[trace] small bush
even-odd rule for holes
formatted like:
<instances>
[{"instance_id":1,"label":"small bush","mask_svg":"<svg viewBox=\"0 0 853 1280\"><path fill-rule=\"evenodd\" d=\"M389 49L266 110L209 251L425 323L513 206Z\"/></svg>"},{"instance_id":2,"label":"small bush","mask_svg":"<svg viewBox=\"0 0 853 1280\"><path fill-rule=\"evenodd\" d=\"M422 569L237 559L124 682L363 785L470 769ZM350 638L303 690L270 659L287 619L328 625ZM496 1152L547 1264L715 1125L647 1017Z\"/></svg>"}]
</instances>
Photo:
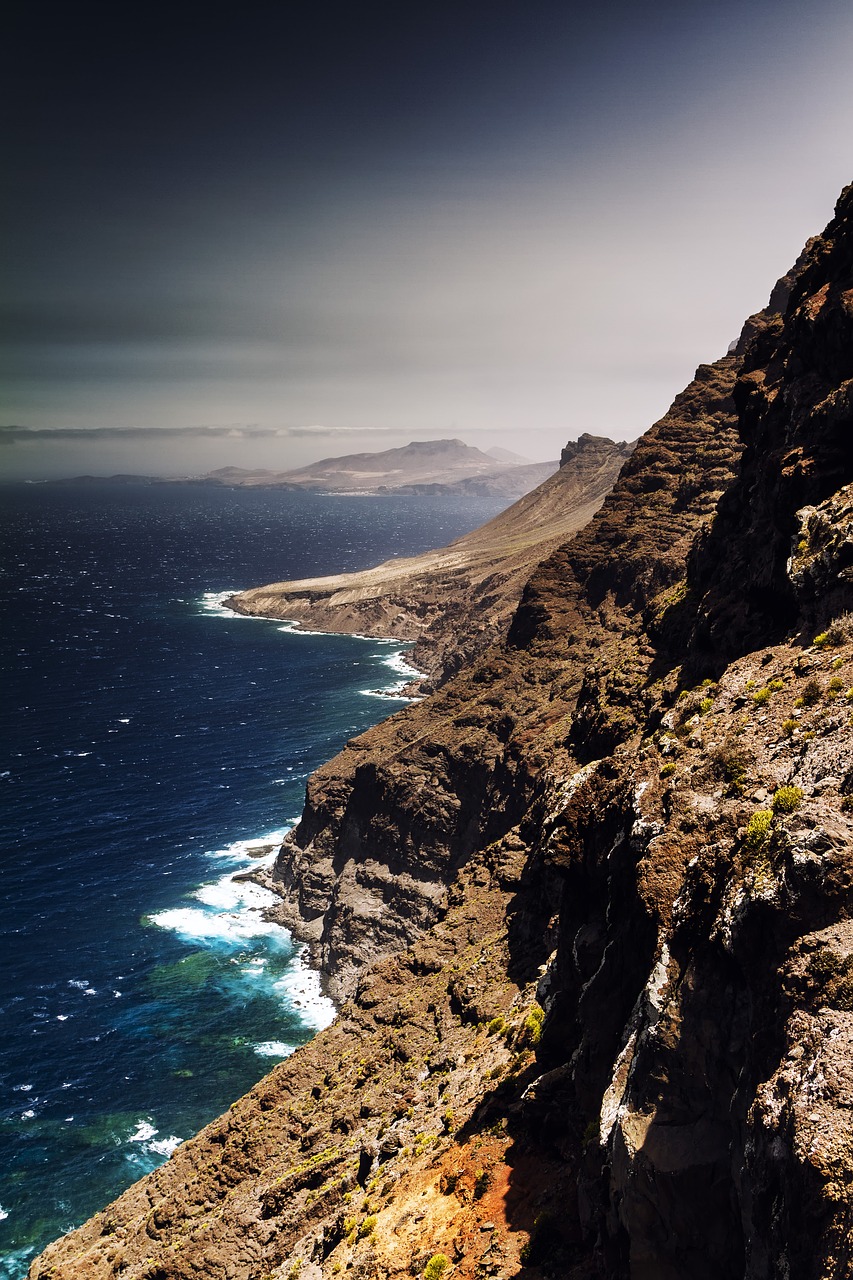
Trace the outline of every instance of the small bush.
<instances>
[{"instance_id":1,"label":"small bush","mask_svg":"<svg viewBox=\"0 0 853 1280\"><path fill-rule=\"evenodd\" d=\"M491 1183L491 1173L487 1170L483 1169L477 1172L475 1179L473 1193L475 1199L480 1199L487 1191Z\"/></svg>"},{"instance_id":2,"label":"small bush","mask_svg":"<svg viewBox=\"0 0 853 1280\"><path fill-rule=\"evenodd\" d=\"M705 697L698 703L698 710L699 714L704 715L711 711L713 704L713 698L709 697Z\"/></svg>"},{"instance_id":3,"label":"small bush","mask_svg":"<svg viewBox=\"0 0 853 1280\"><path fill-rule=\"evenodd\" d=\"M853 794L849 795L844 795L841 800L841 808L845 811L853 811Z\"/></svg>"},{"instance_id":4,"label":"small bush","mask_svg":"<svg viewBox=\"0 0 853 1280\"><path fill-rule=\"evenodd\" d=\"M538 1045L541 1038L542 1028L545 1016L543 1010L539 1005L534 1003L531 1007L522 1026L518 1044L525 1046L534 1047Z\"/></svg>"},{"instance_id":5,"label":"small bush","mask_svg":"<svg viewBox=\"0 0 853 1280\"><path fill-rule=\"evenodd\" d=\"M677 764L673 761L668 761L661 766L660 771L660 777L663 779L671 776L677 771Z\"/></svg>"},{"instance_id":6,"label":"small bush","mask_svg":"<svg viewBox=\"0 0 853 1280\"><path fill-rule=\"evenodd\" d=\"M442 1253L435 1253L428 1261L423 1274L423 1280L442 1280L442 1279L450 1265L450 1261L448 1257Z\"/></svg>"},{"instance_id":7,"label":"small bush","mask_svg":"<svg viewBox=\"0 0 853 1280\"><path fill-rule=\"evenodd\" d=\"M803 705L810 706L816 705L822 699L824 690L822 685L816 678L812 677L804 685L801 692L801 696Z\"/></svg>"},{"instance_id":8,"label":"small bush","mask_svg":"<svg viewBox=\"0 0 853 1280\"><path fill-rule=\"evenodd\" d=\"M749 818L744 839L746 846L752 849L757 849L765 844L769 836L774 816L772 810L758 810Z\"/></svg>"},{"instance_id":9,"label":"small bush","mask_svg":"<svg viewBox=\"0 0 853 1280\"><path fill-rule=\"evenodd\" d=\"M840 677L836 676L830 679L828 687L828 692L829 696L834 698L840 696L840 695L844 689L844 682Z\"/></svg>"},{"instance_id":10,"label":"small bush","mask_svg":"<svg viewBox=\"0 0 853 1280\"><path fill-rule=\"evenodd\" d=\"M790 738L799 726L798 720L794 718L788 718L783 723L781 727L784 735Z\"/></svg>"},{"instance_id":11,"label":"small bush","mask_svg":"<svg viewBox=\"0 0 853 1280\"><path fill-rule=\"evenodd\" d=\"M489 1021L486 1028L489 1035L501 1034L506 1028L506 1022L502 1015L498 1015Z\"/></svg>"},{"instance_id":12,"label":"small bush","mask_svg":"<svg viewBox=\"0 0 853 1280\"><path fill-rule=\"evenodd\" d=\"M775 678L769 681L768 680L766 687L772 692L778 692L785 688L785 682L780 678Z\"/></svg>"},{"instance_id":13,"label":"small bush","mask_svg":"<svg viewBox=\"0 0 853 1280\"><path fill-rule=\"evenodd\" d=\"M842 645L853 637L853 614L849 612L841 615L832 621L827 630L826 634L829 644L835 647Z\"/></svg>"},{"instance_id":14,"label":"small bush","mask_svg":"<svg viewBox=\"0 0 853 1280\"><path fill-rule=\"evenodd\" d=\"M804 793L801 788L791 785L786 785L777 789L773 796L771 803L773 812L777 814L782 813L793 813L802 803Z\"/></svg>"},{"instance_id":15,"label":"small bush","mask_svg":"<svg viewBox=\"0 0 853 1280\"><path fill-rule=\"evenodd\" d=\"M828 646L830 642L828 632L823 632L814 637L813 642L812 641L814 647L823 648Z\"/></svg>"},{"instance_id":16,"label":"small bush","mask_svg":"<svg viewBox=\"0 0 853 1280\"><path fill-rule=\"evenodd\" d=\"M375 1229L377 1221L376 1215L369 1215L362 1220L357 1231L358 1239L362 1239L372 1235Z\"/></svg>"},{"instance_id":17,"label":"small bush","mask_svg":"<svg viewBox=\"0 0 853 1280\"><path fill-rule=\"evenodd\" d=\"M767 687L765 687L760 689L752 695L752 701L757 706L763 706L770 702L772 695L772 691Z\"/></svg>"}]
</instances>

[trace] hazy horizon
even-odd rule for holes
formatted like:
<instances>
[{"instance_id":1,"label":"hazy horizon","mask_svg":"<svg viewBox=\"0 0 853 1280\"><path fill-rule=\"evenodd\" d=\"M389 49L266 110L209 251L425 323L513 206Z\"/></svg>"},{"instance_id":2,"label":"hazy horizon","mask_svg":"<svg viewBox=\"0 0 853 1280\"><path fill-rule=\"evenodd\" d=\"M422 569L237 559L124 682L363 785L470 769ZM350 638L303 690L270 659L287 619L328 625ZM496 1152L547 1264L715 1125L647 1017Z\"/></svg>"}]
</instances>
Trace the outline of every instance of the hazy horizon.
<instances>
[{"instance_id":1,"label":"hazy horizon","mask_svg":"<svg viewBox=\"0 0 853 1280\"><path fill-rule=\"evenodd\" d=\"M551 1L526 7L475 2L463 8L438 3L425 12L328 3L304 12L255 3L229 14L190 4L108 13L96 6L21 8L11 22L6 173L0 475L21 478L113 473L198 474L228 465L286 470L325 457L452 437L546 461L582 432L632 440L663 414L700 362L718 358L796 258L807 238L821 231L852 171L853 85L848 69L853 14L845 0L819 0L808 11L788 0L661 3L651 11L611 0L583 14Z\"/></svg>"}]
</instances>

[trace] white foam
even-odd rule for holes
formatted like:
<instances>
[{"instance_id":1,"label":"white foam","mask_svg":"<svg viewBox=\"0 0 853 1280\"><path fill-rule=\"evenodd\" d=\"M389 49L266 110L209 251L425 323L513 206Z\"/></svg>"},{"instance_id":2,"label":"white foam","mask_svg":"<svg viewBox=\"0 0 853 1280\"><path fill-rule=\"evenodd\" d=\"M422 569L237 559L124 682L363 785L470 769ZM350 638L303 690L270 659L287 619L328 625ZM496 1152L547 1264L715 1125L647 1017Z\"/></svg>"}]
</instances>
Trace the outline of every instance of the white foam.
<instances>
[{"instance_id":1,"label":"white foam","mask_svg":"<svg viewBox=\"0 0 853 1280\"><path fill-rule=\"evenodd\" d=\"M35 1110L29 1109L21 1114L21 1120L35 1118Z\"/></svg>"},{"instance_id":2,"label":"white foam","mask_svg":"<svg viewBox=\"0 0 853 1280\"><path fill-rule=\"evenodd\" d=\"M261 1056L283 1058L287 1057L294 1052L295 1046L289 1045L282 1041L264 1041L253 1045L254 1051Z\"/></svg>"},{"instance_id":3,"label":"white foam","mask_svg":"<svg viewBox=\"0 0 853 1280\"><path fill-rule=\"evenodd\" d=\"M175 1135L170 1135L169 1137L152 1141L147 1144L148 1150L166 1157L170 1156L183 1140Z\"/></svg>"},{"instance_id":4,"label":"white foam","mask_svg":"<svg viewBox=\"0 0 853 1280\"><path fill-rule=\"evenodd\" d=\"M135 1131L129 1135L127 1140L131 1142L146 1142L157 1135L158 1130L147 1120L139 1120Z\"/></svg>"},{"instance_id":5,"label":"white foam","mask_svg":"<svg viewBox=\"0 0 853 1280\"><path fill-rule=\"evenodd\" d=\"M321 1030L330 1025L336 1015L335 1003L322 993L319 973L310 967L308 959L308 948L303 946L286 972L274 984L276 990L285 997L288 1005L297 1011L303 1024L316 1030Z\"/></svg>"},{"instance_id":6,"label":"white foam","mask_svg":"<svg viewBox=\"0 0 853 1280\"><path fill-rule=\"evenodd\" d=\"M9 1216L9 1212L7 1211L0 1204L0 1221L6 1220Z\"/></svg>"},{"instance_id":7,"label":"white foam","mask_svg":"<svg viewBox=\"0 0 853 1280\"><path fill-rule=\"evenodd\" d=\"M206 856L243 862L249 865L262 866L273 860L281 843L298 819L293 819L287 826L259 836L238 839L221 848L206 851ZM251 851L265 846L270 846L269 853L255 857Z\"/></svg>"}]
</instances>

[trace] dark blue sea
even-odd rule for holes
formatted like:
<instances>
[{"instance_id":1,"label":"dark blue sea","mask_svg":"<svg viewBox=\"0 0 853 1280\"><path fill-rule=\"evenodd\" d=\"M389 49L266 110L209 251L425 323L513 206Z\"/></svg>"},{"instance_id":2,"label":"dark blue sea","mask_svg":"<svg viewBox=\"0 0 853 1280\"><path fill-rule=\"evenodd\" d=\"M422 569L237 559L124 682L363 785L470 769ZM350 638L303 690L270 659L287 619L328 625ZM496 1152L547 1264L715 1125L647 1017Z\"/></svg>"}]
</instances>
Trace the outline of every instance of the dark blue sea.
<instances>
[{"instance_id":1,"label":"dark blue sea","mask_svg":"<svg viewBox=\"0 0 853 1280\"><path fill-rule=\"evenodd\" d=\"M230 877L271 852L301 811L307 775L345 743L400 705L372 691L396 687L406 674L404 645L296 632L277 622L237 617L220 607L224 593L274 580L345 571L443 544L494 515L504 503L487 499L335 497L205 486L8 485L1 488L3 721L0 796L3 800L0 1022L0 1276L19 1278L43 1245L102 1207L228 1105L333 1016L316 978L286 931L263 920L266 892Z\"/></svg>"}]
</instances>

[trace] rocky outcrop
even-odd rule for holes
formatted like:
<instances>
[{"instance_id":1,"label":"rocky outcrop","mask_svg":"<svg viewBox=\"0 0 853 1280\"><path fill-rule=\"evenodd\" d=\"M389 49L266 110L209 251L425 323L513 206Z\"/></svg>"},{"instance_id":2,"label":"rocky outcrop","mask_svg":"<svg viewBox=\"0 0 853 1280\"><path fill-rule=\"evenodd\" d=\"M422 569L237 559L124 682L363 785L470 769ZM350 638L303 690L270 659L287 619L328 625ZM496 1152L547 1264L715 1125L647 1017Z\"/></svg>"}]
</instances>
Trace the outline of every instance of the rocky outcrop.
<instances>
[{"instance_id":1,"label":"rocky outcrop","mask_svg":"<svg viewBox=\"0 0 853 1280\"><path fill-rule=\"evenodd\" d=\"M533 568L547 554L588 523L612 487L634 445L584 434L564 450L560 469L496 518L446 547L420 556L392 560L363 572L274 584L245 591L226 601L237 612L286 619L320 630L349 632L417 641L410 660L434 682L456 673L489 644L503 638L522 589Z\"/></svg>"},{"instance_id":2,"label":"rocky outcrop","mask_svg":"<svg viewBox=\"0 0 853 1280\"><path fill-rule=\"evenodd\" d=\"M33 1266L32 1277L133 1277L390 1277L444 1274L589 1280L836 1280L853 1275L853 1157L849 1121L853 1035L853 622L848 615L852 467L848 312L853 282L853 189L846 190L826 234L812 242L780 296L787 313L752 317L740 350L707 367L643 439L596 517L533 573L507 635L432 695L366 734L311 779L304 817L275 867L284 904L345 998L339 1020L108 1210L50 1249Z\"/></svg>"}]
</instances>

